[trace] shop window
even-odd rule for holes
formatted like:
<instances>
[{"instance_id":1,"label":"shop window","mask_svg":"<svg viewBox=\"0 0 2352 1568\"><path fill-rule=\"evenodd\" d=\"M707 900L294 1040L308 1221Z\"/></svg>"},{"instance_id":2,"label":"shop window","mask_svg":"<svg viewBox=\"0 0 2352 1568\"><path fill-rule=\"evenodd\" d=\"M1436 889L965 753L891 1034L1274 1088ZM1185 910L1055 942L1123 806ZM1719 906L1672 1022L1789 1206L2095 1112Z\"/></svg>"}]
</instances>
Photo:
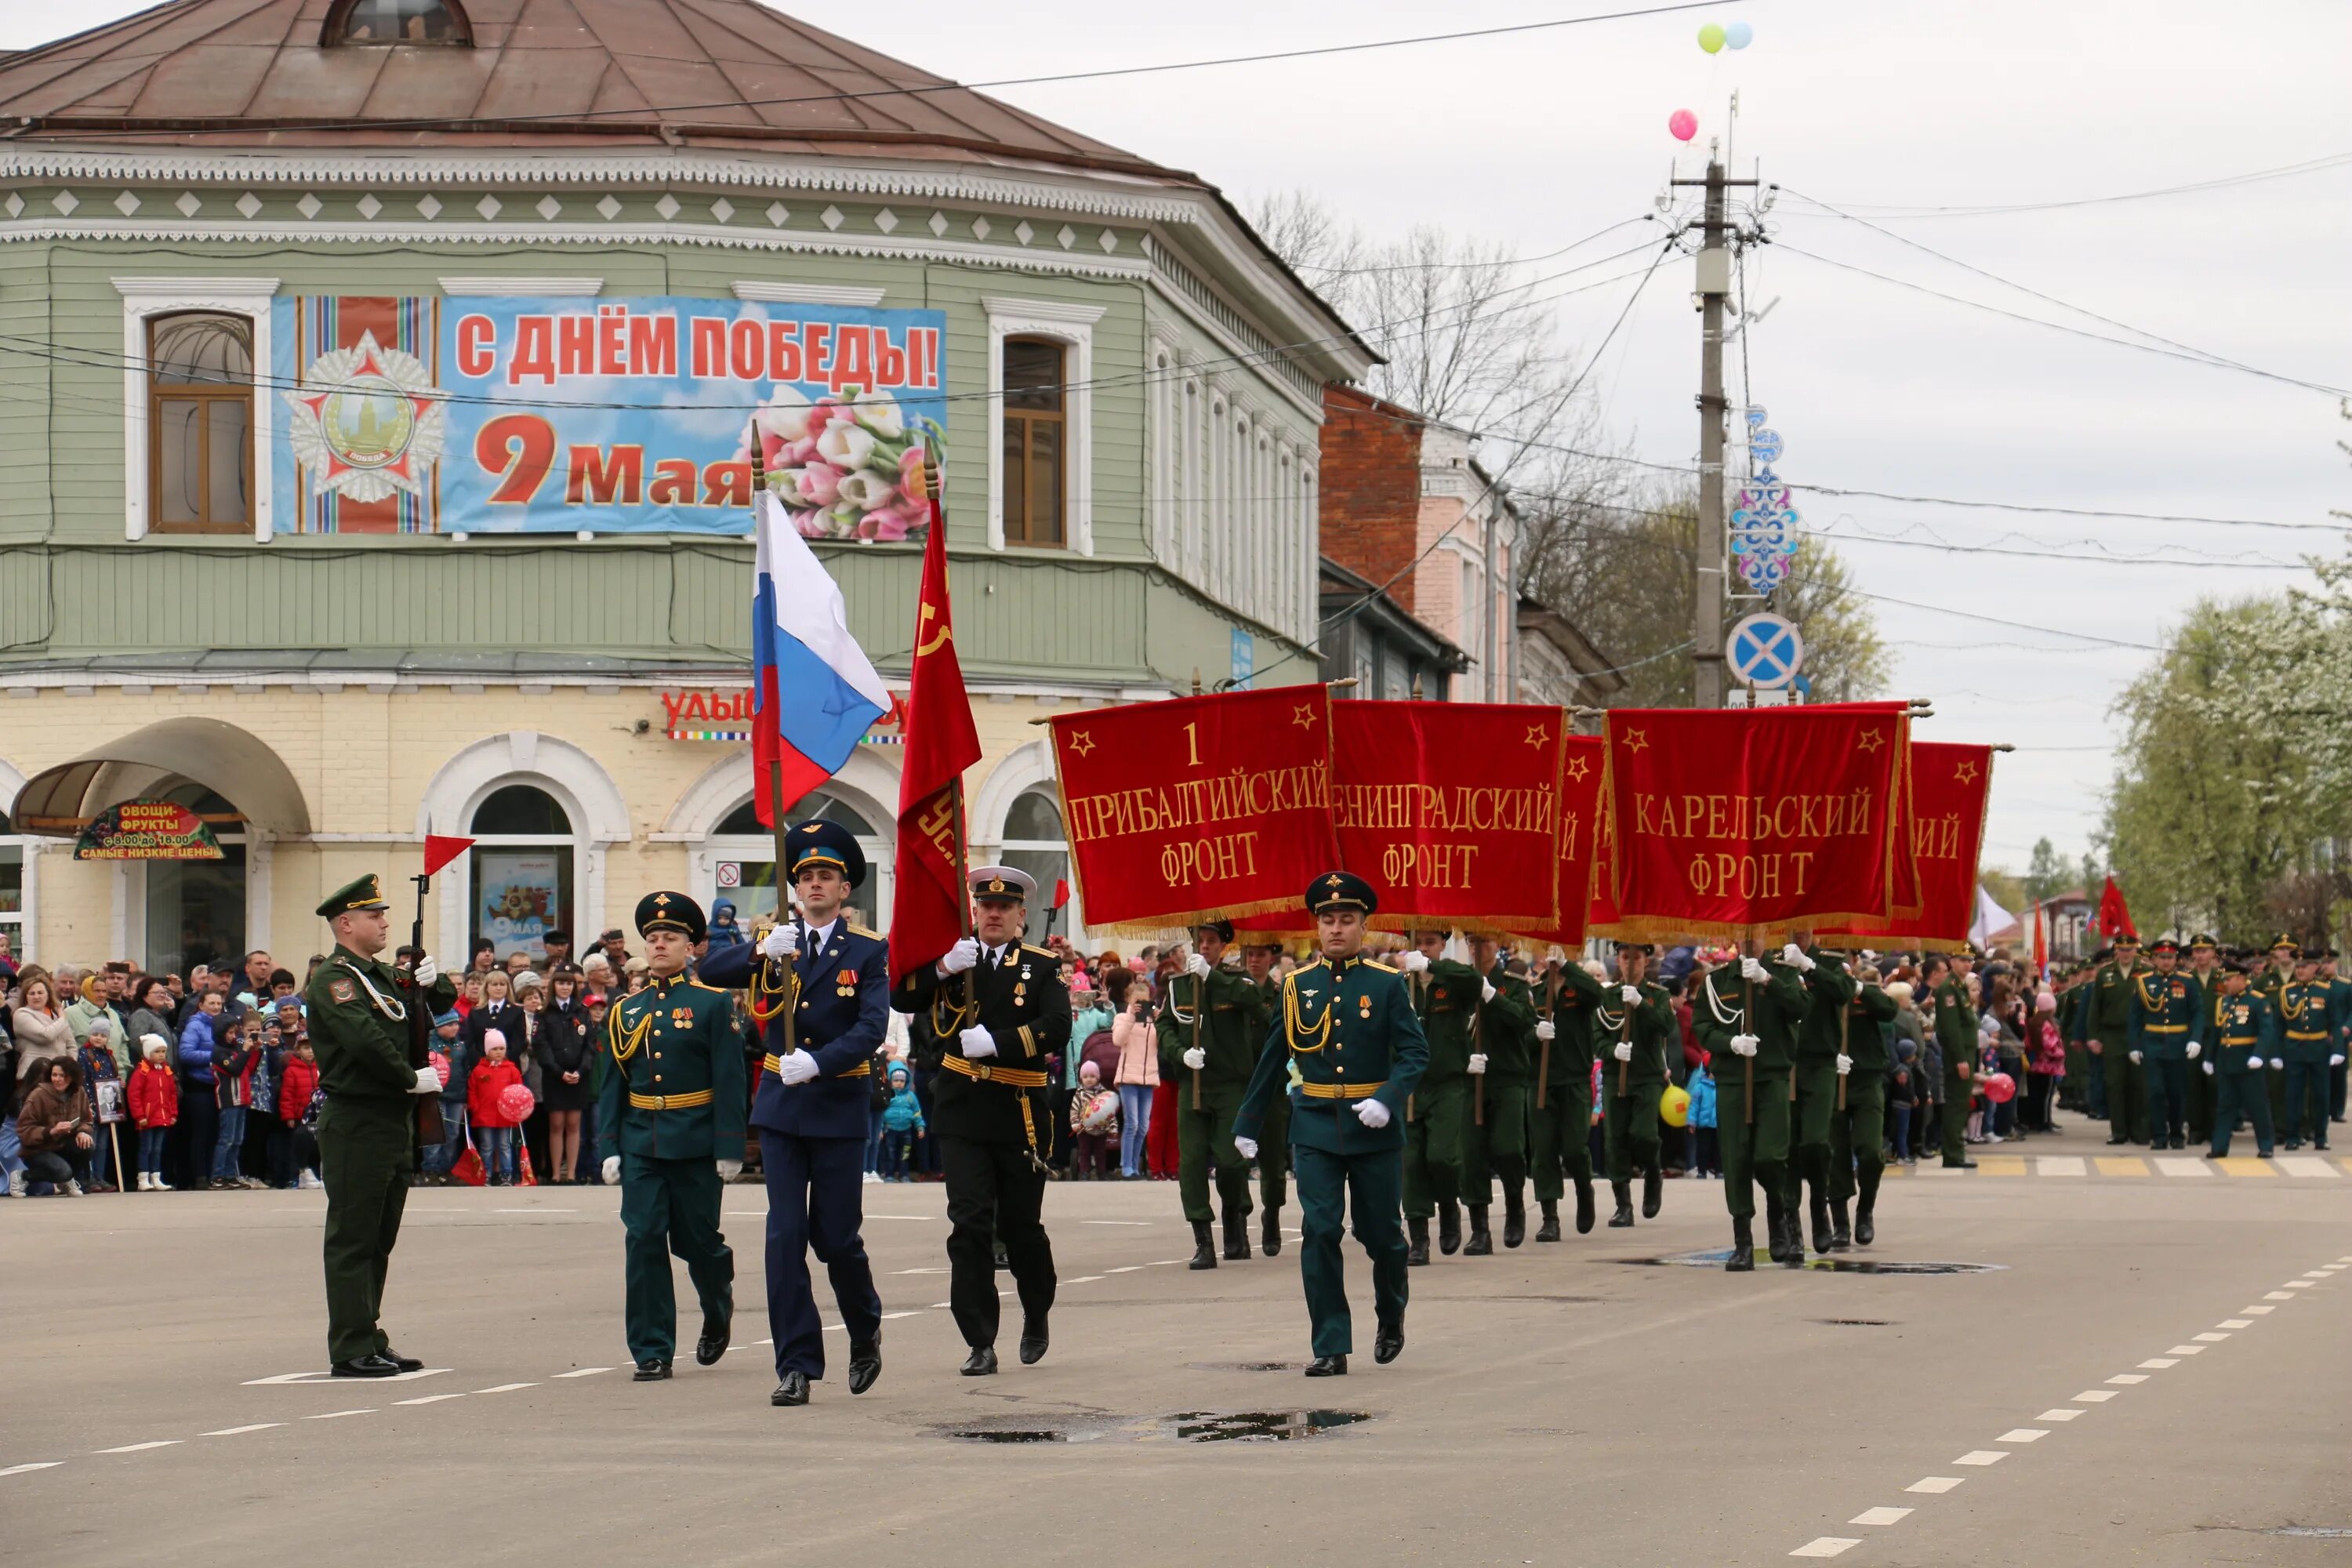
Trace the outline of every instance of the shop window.
<instances>
[{"instance_id":1,"label":"shop window","mask_svg":"<svg viewBox=\"0 0 2352 1568\"><path fill-rule=\"evenodd\" d=\"M1004 342L1003 394L1004 536L1007 544L1060 546L1066 542L1066 442L1065 345L1048 340L1015 338Z\"/></svg>"},{"instance_id":2,"label":"shop window","mask_svg":"<svg viewBox=\"0 0 2352 1568\"><path fill-rule=\"evenodd\" d=\"M572 825L561 804L546 792L529 785L509 785L497 790L476 809L470 827L473 834L553 834L569 836Z\"/></svg>"},{"instance_id":3,"label":"shop window","mask_svg":"<svg viewBox=\"0 0 2352 1568\"><path fill-rule=\"evenodd\" d=\"M20 963L26 956L24 927L25 898L26 839L16 836L7 812L0 811L0 953Z\"/></svg>"},{"instance_id":4,"label":"shop window","mask_svg":"<svg viewBox=\"0 0 2352 1568\"><path fill-rule=\"evenodd\" d=\"M500 963L520 952L536 961L544 956L543 936L551 929L574 932L573 906L577 844L568 813L549 793L530 784L509 784L494 791L475 809L468 830L478 842L468 855L471 884L469 942L489 940Z\"/></svg>"},{"instance_id":5,"label":"shop window","mask_svg":"<svg viewBox=\"0 0 2352 1568\"><path fill-rule=\"evenodd\" d=\"M747 798L714 828L709 848L713 864L712 886L706 889L711 903L722 898L735 904L738 922L747 930L772 921L777 909L772 832L759 821L752 802ZM824 820L847 829L857 840L867 860L867 875L848 905L848 919L871 930L881 930L893 851L889 838L866 815L828 791L818 790L804 797L792 811L793 821Z\"/></svg>"},{"instance_id":6,"label":"shop window","mask_svg":"<svg viewBox=\"0 0 2352 1568\"><path fill-rule=\"evenodd\" d=\"M1037 785L1016 797L1007 814L1001 848L1003 864L1026 872L1036 880L1038 893L1030 909L1026 927L1027 940L1040 942L1048 932L1058 929L1067 936L1067 910L1055 911L1053 907L1056 886L1069 877L1068 847L1056 796L1050 786Z\"/></svg>"},{"instance_id":7,"label":"shop window","mask_svg":"<svg viewBox=\"0 0 2352 1568\"><path fill-rule=\"evenodd\" d=\"M223 853L222 860L152 861L145 863L145 952L151 971L184 973L198 963L211 967L235 963L247 949L247 851L243 816L231 802L202 784L185 781L161 792L158 797L194 811L211 827Z\"/></svg>"},{"instance_id":8,"label":"shop window","mask_svg":"<svg viewBox=\"0 0 2352 1568\"><path fill-rule=\"evenodd\" d=\"M414 44L465 46L471 45L470 26L461 8L450 0L340 0L331 10L321 35L321 46Z\"/></svg>"},{"instance_id":9,"label":"shop window","mask_svg":"<svg viewBox=\"0 0 2352 1568\"><path fill-rule=\"evenodd\" d=\"M152 526L161 531L239 533L253 528L252 474L253 386L253 323L247 317L197 311L155 318L148 323L150 481Z\"/></svg>"}]
</instances>

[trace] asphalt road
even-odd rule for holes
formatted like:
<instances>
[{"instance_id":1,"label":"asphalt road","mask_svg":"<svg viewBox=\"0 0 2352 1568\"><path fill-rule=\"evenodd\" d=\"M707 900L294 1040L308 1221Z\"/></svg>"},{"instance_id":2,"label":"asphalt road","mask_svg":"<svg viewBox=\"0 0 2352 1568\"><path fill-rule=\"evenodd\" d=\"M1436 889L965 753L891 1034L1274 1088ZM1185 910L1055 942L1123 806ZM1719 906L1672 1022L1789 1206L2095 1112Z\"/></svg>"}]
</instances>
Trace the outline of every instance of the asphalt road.
<instances>
[{"instance_id":1,"label":"asphalt road","mask_svg":"<svg viewBox=\"0 0 2352 1568\"><path fill-rule=\"evenodd\" d=\"M581 1188L415 1193L388 1295L394 1342L440 1371L393 1383L273 1381L324 1369L318 1194L184 1194L0 1203L0 1311L12 1331L0 1415L0 1550L12 1568L244 1563L292 1551L335 1564L676 1563L1080 1563L1727 1564L1832 1556L1852 1564L2322 1564L2352 1553L2352 1480L2347 1473L2352 1182L2336 1165L2181 1180L2147 1164L2100 1167L2101 1142L2081 1125L1993 1173L1890 1181L1872 1261L1990 1264L1985 1271L1927 1275L1764 1268L1750 1276L1647 1261L1725 1244L1719 1187L1675 1181L1658 1222L1414 1270L1406 1353L1391 1368L1370 1364L1369 1274L1350 1244L1360 1352L1348 1379L1309 1382L1295 1249L1196 1275L1171 1184L1056 1184L1045 1205L1063 1283L1049 1358L1018 1367L1009 1301L1002 1375L967 1381L946 1300L941 1188L867 1186L867 1238L887 1312L882 1381L853 1401L836 1363L807 1409L773 1410L761 1280L761 1188L730 1188L727 1230L739 1263L737 1346L719 1366L645 1386L627 1381L614 1194ZM1318 1409L1363 1419L1318 1426Z\"/></svg>"}]
</instances>

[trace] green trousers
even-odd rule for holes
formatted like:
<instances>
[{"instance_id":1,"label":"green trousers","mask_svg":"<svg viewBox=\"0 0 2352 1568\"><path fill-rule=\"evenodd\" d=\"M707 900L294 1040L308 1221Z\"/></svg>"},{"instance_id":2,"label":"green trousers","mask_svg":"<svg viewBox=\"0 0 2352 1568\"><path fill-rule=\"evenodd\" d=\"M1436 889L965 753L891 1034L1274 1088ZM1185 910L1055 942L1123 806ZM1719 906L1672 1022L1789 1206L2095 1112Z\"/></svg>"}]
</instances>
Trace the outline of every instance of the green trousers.
<instances>
[{"instance_id":1,"label":"green trousers","mask_svg":"<svg viewBox=\"0 0 2352 1568\"><path fill-rule=\"evenodd\" d=\"M1617 1093L1616 1062L1604 1061L1604 1150L1608 1178L1612 1184L1629 1182L1635 1167L1646 1171L1657 1165L1660 1151L1657 1110L1664 1085L1629 1077L1627 1093Z\"/></svg>"},{"instance_id":2,"label":"green trousers","mask_svg":"<svg viewBox=\"0 0 2352 1568\"><path fill-rule=\"evenodd\" d=\"M1941 1156L1945 1166L1958 1166L1967 1160L1965 1137L1973 1087L1972 1080L1962 1078L1951 1058L1947 1055L1943 1072L1943 1104L1941 1108Z\"/></svg>"},{"instance_id":3,"label":"green trousers","mask_svg":"<svg viewBox=\"0 0 2352 1568\"><path fill-rule=\"evenodd\" d=\"M1846 1102L1843 1110L1836 1110L1834 1087L1832 1090L1828 1186L1828 1197L1839 1202L1858 1198L1864 1206L1874 1206L1885 1165L1885 1083L1884 1073L1856 1068L1846 1077Z\"/></svg>"},{"instance_id":4,"label":"green trousers","mask_svg":"<svg viewBox=\"0 0 2352 1568\"><path fill-rule=\"evenodd\" d=\"M711 1158L669 1160L624 1153L620 1213L625 1230L625 1336L633 1361L673 1358L676 1346L676 1301L670 1254L686 1262L706 1318L721 1316L732 1307L733 1258L719 1229L723 1186Z\"/></svg>"},{"instance_id":5,"label":"green trousers","mask_svg":"<svg viewBox=\"0 0 2352 1568\"><path fill-rule=\"evenodd\" d=\"M2203 1060L2187 1062L2188 1076L2186 1100L2187 1142L2200 1145L2209 1144L2211 1136L2217 1093L2215 1078L2205 1073Z\"/></svg>"},{"instance_id":6,"label":"green trousers","mask_svg":"<svg viewBox=\"0 0 2352 1568\"><path fill-rule=\"evenodd\" d=\"M1432 1085L1425 1080L1409 1101L1405 1145L1402 1154L1402 1197L1404 1213L1412 1218L1431 1218L1438 1204L1459 1199L1461 1163L1469 1112L1467 1079L1456 1079Z\"/></svg>"},{"instance_id":7,"label":"green trousers","mask_svg":"<svg viewBox=\"0 0 2352 1568\"><path fill-rule=\"evenodd\" d=\"M2088 1103L2087 1091L2091 1074L2097 1065L2097 1058L2092 1056L2083 1043L2070 1040L2065 1047L2065 1074L2058 1098L2063 1104L2087 1113Z\"/></svg>"},{"instance_id":8,"label":"green trousers","mask_svg":"<svg viewBox=\"0 0 2352 1568\"><path fill-rule=\"evenodd\" d=\"M1499 1181L1507 1196L1518 1194L1528 1176L1528 1120L1533 1088L1528 1083L1496 1079L1489 1073L1485 1093L1483 1126L1475 1114L1466 1127L1462 1186L1464 1201L1473 1206L1488 1206L1491 1197L1490 1181Z\"/></svg>"},{"instance_id":9,"label":"green trousers","mask_svg":"<svg viewBox=\"0 0 2352 1568\"><path fill-rule=\"evenodd\" d=\"M1744 1079L1727 1075L1720 1058L1717 1062L1717 1138L1727 1212L1735 1219L1751 1219L1756 1211L1755 1188L1759 1183L1768 1193L1783 1190L1790 1163L1791 1108L1785 1077L1779 1073L1760 1073L1756 1079L1753 1123L1748 1121L1748 1099Z\"/></svg>"},{"instance_id":10,"label":"green trousers","mask_svg":"<svg viewBox=\"0 0 2352 1568\"><path fill-rule=\"evenodd\" d=\"M2310 1141L2323 1148L2326 1147L2329 1129L2327 1065L2324 1059L2318 1062L2289 1061L2283 1072L2266 1075L2284 1079L2284 1115L2274 1123L2279 1133L2288 1141Z\"/></svg>"},{"instance_id":11,"label":"green trousers","mask_svg":"<svg viewBox=\"0 0 2352 1568\"><path fill-rule=\"evenodd\" d=\"M1288 1178L1292 1162L1289 1137L1290 1109L1286 1093L1276 1095L1263 1121L1259 1141L1260 1150L1257 1163L1260 1205L1270 1212L1286 1205L1288 1199Z\"/></svg>"},{"instance_id":12,"label":"green trousers","mask_svg":"<svg viewBox=\"0 0 2352 1568\"><path fill-rule=\"evenodd\" d=\"M388 1342L379 1321L389 1258L399 1236L413 1158L409 1106L345 1098L330 1100L321 1111L317 1132L320 1173L327 1193L323 1256L330 1357L336 1363L385 1351Z\"/></svg>"},{"instance_id":13,"label":"green trousers","mask_svg":"<svg viewBox=\"0 0 2352 1568\"><path fill-rule=\"evenodd\" d=\"M1590 1149L1591 1090L1589 1077L1581 1076L1546 1086L1544 1106L1536 1108L1529 1093L1534 1195L1539 1203L1558 1203L1563 1196L1569 1180L1590 1184L1592 1174Z\"/></svg>"},{"instance_id":14,"label":"green trousers","mask_svg":"<svg viewBox=\"0 0 2352 1568\"><path fill-rule=\"evenodd\" d=\"M1301 1207L1301 1275L1310 1322L1312 1353L1318 1357L1352 1352L1352 1327L1340 1248L1345 1219L1352 1211L1355 1236L1371 1260L1376 1321L1381 1328L1401 1328L1408 1299L1407 1245L1400 1216L1402 1159L1400 1151L1345 1155L1301 1145L1294 1150L1294 1168Z\"/></svg>"},{"instance_id":15,"label":"green trousers","mask_svg":"<svg viewBox=\"0 0 2352 1568\"><path fill-rule=\"evenodd\" d=\"M1243 1084L1202 1084L1200 1110L1193 1110L1191 1082L1181 1079L1176 1089L1175 1111L1178 1120L1180 1195L1185 1218L1190 1223L1212 1222L1216 1216L1210 1201L1211 1167L1213 1163L1219 1207L1229 1220L1245 1216L1253 1210L1249 1194L1249 1166L1233 1143L1234 1118L1246 1086Z\"/></svg>"},{"instance_id":16,"label":"green trousers","mask_svg":"<svg viewBox=\"0 0 2352 1568\"><path fill-rule=\"evenodd\" d=\"M2260 1079L2277 1076L2273 1073L2258 1074L2224 1072L2216 1075L2216 1101L2210 1152L2215 1159L2228 1156L2237 1117L2242 1113L2252 1121L2258 1152L2270 1153L2273 1143L2273 1130L2268 1089Z\"/></svg>"},{"instance_id":17,"label":"green trousers","mask_svg":"<svg viewBox=\"0 0 2352 1568\"><path fill-rule=\"evenodd\" d=\"M1799 1061L1791 1072L1797 1093L1791 1113L1792 1151L1783 1185L1790 1203L1801 1206L1804 1199L1801 1184L1810 1182L1822 1197L1830 1196L1831 1125L1835 1106L1837 1076L1832 1059Z\"/></svg>"},{"instance_id":18,"label":"green trousers","mask_svg":"<svg viewBox=\"0 0 2352 1568\"><path fill-rule=\"evenodd\" d=\"M2104 1044L2098 1060L2105 1081L2111 1130L2111 1142L2149 1142L2147 1091L2142 1067L2130 1061L2128 1046Z\"/></svg>"}]
</instances>

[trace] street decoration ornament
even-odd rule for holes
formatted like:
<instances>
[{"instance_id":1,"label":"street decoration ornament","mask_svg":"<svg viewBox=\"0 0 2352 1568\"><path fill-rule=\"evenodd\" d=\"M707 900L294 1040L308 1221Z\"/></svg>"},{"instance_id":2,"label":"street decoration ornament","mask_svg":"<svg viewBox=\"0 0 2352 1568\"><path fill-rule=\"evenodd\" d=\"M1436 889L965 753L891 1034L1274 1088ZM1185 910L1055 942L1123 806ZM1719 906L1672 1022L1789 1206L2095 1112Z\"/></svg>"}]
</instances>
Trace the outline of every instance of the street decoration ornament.
<instances>
[{"instance_id":1,"label":"street decoration ornament","mask_svg":"<svg viewBox=\"0 0 2352 1568\"><path fill-rule=\"evenodd\" d=\"M1801 539L1801 518L1791 505L1790 488L1778 478L1773 467L1784 451L1782 437L1764 425L1768 413L1762 406L1750 406L1746 413L1750 459L1755 466L1752 476L1736 495L1730 520L1730 537L1736 570L1752 592L1767 595L1786 580Z\"/></svg>"},{"instance_id":2,"label":"street decoration ornament","mask_svg":"<svg viewBox=\"0 0 2352 1568\"><path fill-rule=\"evenodd\" d=\"M297 386L280 393L289 410L289 442L314 496L332 494L358 502L385 501L399 493L419 498L446 443L446 400L423 361L403 350L381 346L370 331L354 346L322 353L310 363Z\"/></svg>"}]
</instances>

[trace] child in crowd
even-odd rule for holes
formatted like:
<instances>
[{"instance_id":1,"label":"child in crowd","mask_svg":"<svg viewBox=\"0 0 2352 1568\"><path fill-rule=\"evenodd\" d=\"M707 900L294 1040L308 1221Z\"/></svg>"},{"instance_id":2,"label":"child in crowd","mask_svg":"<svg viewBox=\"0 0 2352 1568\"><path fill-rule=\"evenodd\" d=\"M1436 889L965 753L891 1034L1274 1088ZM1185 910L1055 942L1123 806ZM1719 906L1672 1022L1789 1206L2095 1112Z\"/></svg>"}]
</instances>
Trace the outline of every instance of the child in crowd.
<instances>
[{"instance_id":1,"label":"child in crowd","mask_svg":"<svg viewBox=\"0 0 2352 1568\"><path fill-rule=\"evenodd\" d=\"M1707 1066L1702 1065L1692 1071L1687 1087L1691 1097L1688 1121L1694 1135L1695 1151L1692 1171L1697 1176L1719 1178L1723 1173L1720 1160L1717 1085Z\"/></svg>"},{"instance_id":2,"label":"child in crowd","mask_svg":"<svg viewBox=\"0 0 2352 1568\"><path fill-rule=\"evenodd\" d=\"M252 1084L259 1059L257 1031L249 1016L219 1026L224 1043L215 1052L214 1061L219 1128L213 1155L210 1187L218 1190L263 1185L241 1174L241 1158L252 1096Z\"/></svg>"},{"instance_id":3,"label":"child in crowd","mask_svg":"<svg viewBox=\"0 0 2352 1568\"><path fill-rule=\"evenodd\" d=\"M462 1152L467 1141L466 1118L467 1089L463 1035L464 1019L458 1007L436 1016L427 1052L442 1077L443 1089L440 1098L443 1134L442 1142L422 1151L422 1174L446 1183ZM473 984L478 991L478 977Z\"/></svg>"},{"instance_id":4,"label":"child in crowd","mask_svg":"<svg viewBox=\"0 0 2352 1568\"><path fill-rule=\"evenodd\" d=\"M152 1034L141 1037L142 1062L133 1071L128 1088L128 1110L139 1131L138 1156L138 1191L174 1190L163 1179L164 1149L168 1131L178 1120L179 1091L177 1079L169 1064L169 1044L163 1037Z\"/></svg>"},{"instance_id":5,"label":"child in crowd","mask_svg":"<svg viewBox=\"0 0 2352 1568\"><path fill-rule=\"evenodd\" d=\"M1108 1180L1109 1170L1108 1144L1118 1137L1119 1105L1118 1095L1102 1085L1098 1065L1090 1058L1080 1064L1080 1082L1070 1101L1070 1119L1074 1142L1071 1170L1074 1180Z\"/></svg>"},{"instance_id":6,"label":"child in crowd","mask_svg":"<svg viewBox=\"0 0 2352 1568\"><path fill-rule=\"evenodd\" d=\"M508 1040L503 1031L492 1027L483 1035L484 1059L474 1067L467 1079L467 1115L491 1185L515 1185L517 1178L516 1135L520 1121L503 1110L499 1101L509 1086L521 1087L524 1081L520 1069L508 1058Z\"/></svg>"},{"instance_id":7,"label":"child in crowd","mask_svg":"<svg viewBox=\"0 0 2352 1568\"><path fill-rule=\"evenodd\" d=\"M884 1181L911 1182L916 1143L925 1134L925 1120L906 1063L893 1062L888 1069L890 1098L883 1111L883 1132L877 1170Z\"/></svg>"},{"instance_id":8,"label":"child in crowd","mask_svg":"<svg viewBox=\"0 0 2352 1568\"><path fill-rule=\"evenodd\" d=\"M1911 1142L1915 1109L1917 1102L1918 1047L1915 1041L1899 1037L1894 1045L1894 1062L1889 1070L1887 1091L1888 1119L1892 1130L1895 1161L1904 1165L1916 1164Z\"/></svg>"},{"instance_id":9,"label":"child in crowd","mask_svg":"<svg viewBox=\"0 0 2352 1568\"><path fill-rule=\"evenodd\" d=\"M278 1115L288 1146L288 1165L296 1174L286 1185L316 1189L323 1184L316 1173L318 1152L315 1136L315 1100L319 1100L319 1073L312 1042L307 1037L299 1040L286 1062L278 1101Z\"/></svg>"}]
</instances>

